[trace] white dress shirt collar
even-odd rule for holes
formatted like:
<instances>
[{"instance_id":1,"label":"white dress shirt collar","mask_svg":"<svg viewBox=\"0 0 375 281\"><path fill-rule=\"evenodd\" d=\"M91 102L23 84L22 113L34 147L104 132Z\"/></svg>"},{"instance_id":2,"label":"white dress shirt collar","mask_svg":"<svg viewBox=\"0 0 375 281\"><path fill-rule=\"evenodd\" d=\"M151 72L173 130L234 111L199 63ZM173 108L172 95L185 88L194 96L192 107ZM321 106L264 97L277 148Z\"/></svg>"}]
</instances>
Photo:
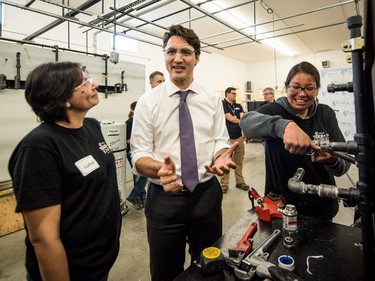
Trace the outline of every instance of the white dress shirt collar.
<instances>
[{"instance_id":1,"label":"white dress shirt collar","mask_svg":"<svg viewBox=\"0 0 375 281\"><path fill-rule=\"evenodd\" d=\"M182 90L176 86L172 81L167 79L165 82L166 84L166 89L169 97L176 93ZM199 87L197 83L193 80L193 81L189 86L188 88L183 91L188 90L197 94L199 93Z\"/></svg>"}]
</instances>

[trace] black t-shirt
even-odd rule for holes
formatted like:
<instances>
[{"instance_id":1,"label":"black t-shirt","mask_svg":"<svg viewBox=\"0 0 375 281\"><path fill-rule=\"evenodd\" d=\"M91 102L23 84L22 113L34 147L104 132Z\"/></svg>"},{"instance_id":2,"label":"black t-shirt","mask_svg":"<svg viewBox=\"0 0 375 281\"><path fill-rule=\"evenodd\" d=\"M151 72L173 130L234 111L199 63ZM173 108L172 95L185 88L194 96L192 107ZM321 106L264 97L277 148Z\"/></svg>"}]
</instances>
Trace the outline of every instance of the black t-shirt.
<instances>
[{"instance_id":1,"label":"black t-shirt","mask_svg":"<svg viewBox=\"0 0 375 281\"><path fill-rule=\"evenodd\" d=\"M226 99L225 100L224 98L223 103L224 114L229 113L233 116L238 117L236 118L240 119L240 113L243 113L244 111L241 105L237 103L230 104ZM236 139L241 137L242 135L242 131L238 123L233 123L227 120L226 121L226 125L230 139Z\"/></svg>"},{"instance_id":2,"label":"black t-shirt","mask_svg":"<svg viewBox=\"0 0 375 281\"><path fill-rule=\"evenodd\" d=\"M116 169L114 156L107 145L101 132L99 122L91 118L86 118L82 127L78 129L67 129L54 124L43 123L31 131L18 145L12 155L9 164L9 171L13 180L13 185L17 201L16 212L61 204L60 236L67 255L71 280L98 280L104 277L109 271L118 255L121 224L120 202L116 174ZM26 240L27 251L26 256L26 267L33 281L41 280L38 264L34 250L27 235Z\"/></svg>"}]
</instances>

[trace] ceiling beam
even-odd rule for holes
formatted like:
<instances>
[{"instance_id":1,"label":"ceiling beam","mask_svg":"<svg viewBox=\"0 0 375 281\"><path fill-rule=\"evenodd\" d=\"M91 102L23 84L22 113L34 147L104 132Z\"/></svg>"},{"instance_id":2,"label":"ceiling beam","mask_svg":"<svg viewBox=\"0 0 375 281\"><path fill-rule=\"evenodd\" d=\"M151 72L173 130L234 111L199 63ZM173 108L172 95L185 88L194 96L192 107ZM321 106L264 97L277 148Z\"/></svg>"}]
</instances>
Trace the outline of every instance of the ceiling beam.
<instances>
[{"instance_id":1,"label":"ceiling beam","mask_svg":"<svg viewBox=\"0 0 375 281\"><path fill-rule=\"evenodd\" d=\"M295 35L301 33L322 29L335 26L340 25L346 24L346 22L340 22L332 24L307 29L299 31L295 31L288 33L286 33L270 37L261 39L258 40L261 41L262 41L275 38L282 37L290 35ZM223 47L224 48L228 48L246 44L250 43L254 43L252 42L243 42L245 43L236 44Z\"/></svg>"},{"instance_id":2,"label":"ceiling beam","mask_svg":"<svg viewBox=\"0 0 375 281\"><path fill-rule=\"evenodd\" d=\"M312 13L321 11L352 3L358 1L356 0L348 0L348 1L330 5L300 13L280 18L279 18L269 21L256 24L247 26L239 29L240 31L243 30L250 28L254 28L276 22L282 21L288 19L297 17L303 15L311 14ZM238 30L230 30L224 32L213 34L209 36L204 37L204 39L206 39L224 35L236 32ZM263 40L258 40L261 41Z\"/></svg>"},{"instance_id":3,"label":"ceiling beam","mask_svg":"<svg viewBox=\"0 0 375 281\"><path fill-rule=\"evenodd\" d=\"M26 6L24 7L28 7L32 5L36 0L32 0L30 1L24 5Z\"/></svg>"},{"instance_id":4,"label":"ceiling beam","mask_svg":"<svg viewBox=\"0 0 375 281\"><path fill-rule=\"evenodd\" d=\"M245 33L231 25L223 21L219 18L213 15L205 10L194 4L189 1L185 0L179 0L182 2L192 7L209 17L215 20L220 23L236 32L237 32L251 40L251 41L259 43L259 41L255 39L251 36Z\"/></svg>"},{"instance_id":5,"label":"ceiling beam","mask_svg":"<svg viewBox=\"0 0 375 281\"><path fill-rule=\"evenodd\" d=\"M93 16L93 14L88 13L82 10L77 9L69 6L67 5L56 3L46 0L39 0L39 1L47 3L53 5L60 7L65 8L69 10L76 11L82 14L88 15L89 16Z\"/></svg>"},{"instance_id":6,"label":"ceiling beam","mask_svg":"<svg viewBox=\"0 0 375 281\"><path fill-rule=\"evenodd\" d=\"M23 39L23 40L30 41L37 37L54 28L64 22L65 22L65 19L58 19L53 22L42 28L30 35ZM102 0L88 0L88 1L84 3L78 7L74 10L70 11L64 15L67 17L73 17L79 14L81 10L85 10L90 7L101 1ZM8 1L3 0L2 2L9 5Z\"/></svg>"},{"instance_id":7,"label":"ceiling beam","mask_svg":"<svg viewBox=\"0 0 375 281\"><path fill-rule=\"evenodd\" d=\"M92 26L91 24L80 21L77 19L73 17L69 17L61 16L47 12L47 11L40 10L32 8L26 8L26 10L37 13L56 18L61 21L66 21L74 23L79 25L84 26L95 29L105 32L117 35L126 37L145 43L161 47L162 44L158 44L150 41L137 38L133 36L126 35L126 36L122 33L118 33L111 31L107 29L96 26ZM25 6L10 2L6 0L2 0L2 3L19 8L24 9L25 9ZM29 40L20 40L20 42L27 41ZM99 0L94 0L97 1L101 1Z\"/></svg>"}]
</instances>

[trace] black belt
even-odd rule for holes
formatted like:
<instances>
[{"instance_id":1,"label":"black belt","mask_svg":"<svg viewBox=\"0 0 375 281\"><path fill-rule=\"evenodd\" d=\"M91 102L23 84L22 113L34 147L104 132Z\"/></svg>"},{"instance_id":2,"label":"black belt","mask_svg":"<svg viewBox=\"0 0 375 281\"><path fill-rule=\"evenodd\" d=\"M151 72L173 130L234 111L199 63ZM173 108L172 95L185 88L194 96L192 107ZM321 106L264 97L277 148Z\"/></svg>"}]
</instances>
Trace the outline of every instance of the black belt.
<instances>
[{"instance_id":1,"label":"black belt","mask_svg":"<svg viewBox=\"0 0 375 281\"><path fill-rule=\"evenodd\" d=\"M216 177L212 177L212 178L202 183L199 183L195 188L193 192L195 193L199 193L204 191L211 187L214 183L214 178ZM162 185L160 185L150 182L150 185L151 187L160 189L164 191L164 189ZM181 191L178 192L191 192L185 187L183 187Z\"/></svg>"}]
</instances>

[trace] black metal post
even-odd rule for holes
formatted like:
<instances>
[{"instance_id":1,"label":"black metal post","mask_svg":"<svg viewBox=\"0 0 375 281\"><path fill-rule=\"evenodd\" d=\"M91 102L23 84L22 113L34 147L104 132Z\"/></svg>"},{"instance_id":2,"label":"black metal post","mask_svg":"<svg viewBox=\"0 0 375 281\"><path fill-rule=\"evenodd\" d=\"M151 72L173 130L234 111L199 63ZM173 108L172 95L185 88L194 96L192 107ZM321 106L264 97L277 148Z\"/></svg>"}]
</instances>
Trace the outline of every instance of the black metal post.
<instances>
[{"instance_id":1,"label":"black metal post","mask_svg":"<svg viewBox=\"0 0 375 281\"><path fill-rule=\"evenodd\" d=\"M365 90L364 76L363 41L361 36L362 16L354 16L347 19L348 28L350 31L350 45L352 57L353 80L354 100L355 104L356 132L354 139L358 146L358 152L355 157L358 163L358 167L359 179L357 183L357 187L361 194L362 201L358 203L362 222L363 263L364 269L364 280L368 281L373 280L375 275L374 240L374 190L375 186L374 169L374 161L373 157L374 153L373 142L369 132L370 126L374 126L374 115L373 108L368 101L374 98L370 89Z\"/></svg>"},{"instance_id":2,"label":"black metal post","mask_svg":"<svg viewBox=\"0 0 375 281\"><path fill-rule=\"evenodd\" d=\"M20 57L21 53L19 52L17 52L16 55L16 66L17 70L16 75L14 81L15 85L14 83L14 89L20 89L20 78L21 80L20 74L20 70L21 66L20 61Z\"/></svg>"}]
</instances>

